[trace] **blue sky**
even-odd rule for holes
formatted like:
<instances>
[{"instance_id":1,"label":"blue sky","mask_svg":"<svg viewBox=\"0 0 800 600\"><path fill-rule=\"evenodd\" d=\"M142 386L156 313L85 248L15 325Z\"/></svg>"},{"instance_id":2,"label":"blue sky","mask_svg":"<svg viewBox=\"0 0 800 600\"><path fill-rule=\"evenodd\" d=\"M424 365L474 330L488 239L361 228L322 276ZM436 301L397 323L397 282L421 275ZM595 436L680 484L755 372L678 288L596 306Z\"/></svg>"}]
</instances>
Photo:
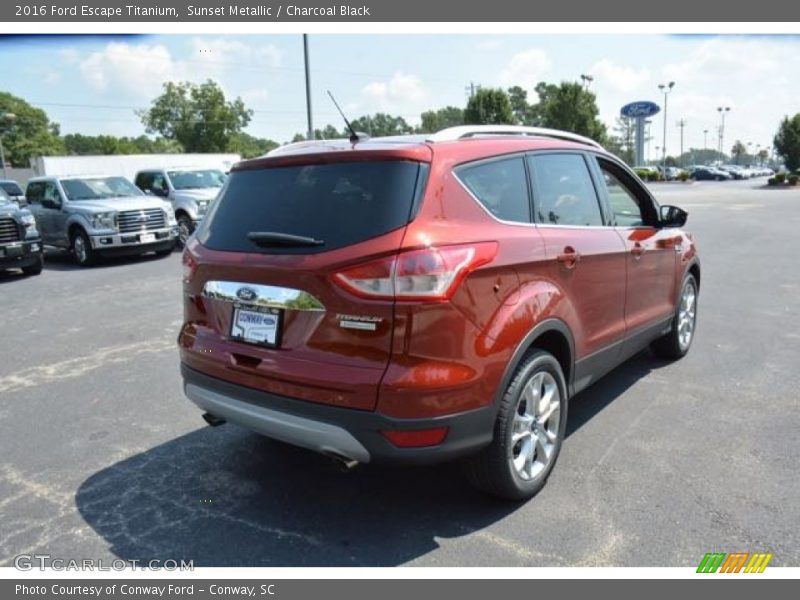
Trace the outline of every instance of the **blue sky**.
<instances>
[{"instance_id":1,"label":"blue sky","mask_svg":"<svg viewBox=\"0 0 800 600\"><path fill-rule=\"evenodd\" d=\"M415 124L421 111L450 104L464 106L469 82L487 86L520 85L531 90L537 81L578 80L582 73L592 74L602 117L610 125L624 102L649 99L662 104L656 84L674 79L676 86L668 101L667 150L677 152L679 141L678 119L686 120L684 147L703 147L706 128L710 147L716 146L719 104L733 107L726 121L725 150L737 139L768 147L781 116L800 112L800 39L786 36L534 35L311 35L312 88L315 125L342 125L324 91L330 88L350 117L381 111L398 114ZM0 38L0 71L4 89L46 110L66 133L138 135L144 131L133 110L146 107L167 79L217 80L229 96L239 96L256 112L248 130L253 135L285 141L306 128L301 35L225 35L93 36L29 36ZM662 113L653 125L652 156L662 137Z\"/></svg>"}]
</instances>

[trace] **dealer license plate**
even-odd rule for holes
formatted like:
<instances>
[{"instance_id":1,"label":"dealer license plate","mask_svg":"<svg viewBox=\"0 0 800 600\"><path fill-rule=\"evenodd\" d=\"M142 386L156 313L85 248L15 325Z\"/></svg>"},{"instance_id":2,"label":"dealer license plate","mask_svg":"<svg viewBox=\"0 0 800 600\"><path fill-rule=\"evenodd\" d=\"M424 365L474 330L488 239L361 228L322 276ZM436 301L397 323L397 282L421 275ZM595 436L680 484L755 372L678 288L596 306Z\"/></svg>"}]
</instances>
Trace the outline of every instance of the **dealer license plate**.
<instances>
[{"instance_id":1,"label":"dealer license plate","mask_svg":"<svg viewBox=\"0 0 800 600\"><path fill-rule=\"evenodd\" d=\"M282 310L272 308L246 308L235 306L231 326L230 337L236 340L271 347L279 347L282 319Z\"/></svg>"}]
</instances>

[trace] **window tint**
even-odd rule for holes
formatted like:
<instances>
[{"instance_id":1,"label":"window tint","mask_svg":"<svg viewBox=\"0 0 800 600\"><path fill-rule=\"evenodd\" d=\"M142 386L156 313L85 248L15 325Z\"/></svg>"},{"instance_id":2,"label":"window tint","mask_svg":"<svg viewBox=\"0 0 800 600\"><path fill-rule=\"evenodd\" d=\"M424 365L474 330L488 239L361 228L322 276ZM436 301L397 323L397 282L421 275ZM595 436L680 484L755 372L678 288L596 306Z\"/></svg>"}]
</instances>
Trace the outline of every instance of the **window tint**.
<instances>
[{"instance_id":1,"label":"window tint","mask_svg":"<svg viewBox=\"0 0 800 600\"><path fill-rule=\"evenodd\" d=\"M211 249L231 251L291 254L322 252L357 243L389 232L405 225L409 222L420 167L418 163L406 161L384 161L378 162L338 163L234 171L197 232L198 240ZM249 232L269 232L311 237L325 241L323 246L261 248L247 238Z\"/></svg>"},{"instance_id":2,"label":"window tint","mask_svg":"<svg viewBox=\"0 0 800 600\"><path fill-rule=\"evenodd\" d=\"M458 176L472 193L490 213L499 219L507 221L530 222L530 208L524 163L521 157L486 162L472 166L463 167L457 171Z\"/></svg>"},{"instance_id":3,"label":"window tint","mask_svg":"<svg viewBox=\"0 0 800 600\"><path fill-rule=\"evenodd\" d=\"M28 203L40 203L43 196L44 186L44 182L33 182L28 184L27 188L26 197Z\"/></svg>"},{"instance_id":4,"label":"window tint","mask_svg":"<svg viewBox=\"0 0 800 600\"><path fill-rule=\"evenodd\" d=\"M633 194L614 174L610 172L601 164L601 167L615 224L619 226L639 226L644 225L644 219L640 208L636 198Z\"/></svg>"},{"instance_id":5,"label":"window tint","mask_svg":"<svg viewBox=\"0 0 800 600\"><path fill-rule=\"evenodd\" d=\"M145 190L151 189L153 180L153 173L139 173L136 178L135 183L140 189Z\"/></svg>"},{"instance_id":6,"label":"window tint","mask_svg":"<svg viewBox=\"0 0 800 600\"><path fill-rule=\"evenodd\" d=\"M535 189L534 204L537 223L582 226L592 226L603 225L599 202L585 161L582 155L574 154L538 154L529 157Z\"/></svg>"}]
</instances>

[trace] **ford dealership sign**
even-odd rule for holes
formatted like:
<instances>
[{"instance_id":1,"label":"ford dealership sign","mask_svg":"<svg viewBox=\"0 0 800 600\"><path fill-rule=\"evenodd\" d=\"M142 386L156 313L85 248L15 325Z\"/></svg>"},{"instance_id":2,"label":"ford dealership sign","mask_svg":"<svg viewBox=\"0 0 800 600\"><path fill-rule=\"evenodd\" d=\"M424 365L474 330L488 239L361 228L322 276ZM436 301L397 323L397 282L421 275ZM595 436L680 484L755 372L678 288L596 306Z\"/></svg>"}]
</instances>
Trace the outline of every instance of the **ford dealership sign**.
<instances>
[{"instance_id":1,"label":"ford dealership sign","mask_svg":"<svg viewBox=\"0 0 800 600\"><path fill-rule=\"evenodd\" d=\"M660 107L652 101L636 101L623 106L620 112L622 116L632 118L644 118L652 116L656 114L660 111Z\"/></svg>"}]
</instances>

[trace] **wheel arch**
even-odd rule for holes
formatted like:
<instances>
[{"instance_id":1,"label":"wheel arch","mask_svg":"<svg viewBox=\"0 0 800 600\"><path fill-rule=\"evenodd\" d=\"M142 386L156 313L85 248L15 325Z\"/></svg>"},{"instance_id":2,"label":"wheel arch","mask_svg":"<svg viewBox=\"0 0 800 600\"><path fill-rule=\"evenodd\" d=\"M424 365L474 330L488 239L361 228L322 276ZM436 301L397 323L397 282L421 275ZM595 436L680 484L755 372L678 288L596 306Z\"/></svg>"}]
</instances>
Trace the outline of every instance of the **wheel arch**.
<instances>
[{"instance_id":1,"label":"wheel arch","mask_svg":"<svg viewBox=\"0 0 800 600\"><path fill-rule=\"evenodd\" d=\"M567 386L568 397L572 394L575 356L574 339L571 331L565 322L557 318L549 318L535 325L525 336L517 346L507 364L494 399L494 405L498 408L502 397L520 363L532 348L536 348L547 351L555 357L562 369Z\"/></svg>"}]
</instances>

